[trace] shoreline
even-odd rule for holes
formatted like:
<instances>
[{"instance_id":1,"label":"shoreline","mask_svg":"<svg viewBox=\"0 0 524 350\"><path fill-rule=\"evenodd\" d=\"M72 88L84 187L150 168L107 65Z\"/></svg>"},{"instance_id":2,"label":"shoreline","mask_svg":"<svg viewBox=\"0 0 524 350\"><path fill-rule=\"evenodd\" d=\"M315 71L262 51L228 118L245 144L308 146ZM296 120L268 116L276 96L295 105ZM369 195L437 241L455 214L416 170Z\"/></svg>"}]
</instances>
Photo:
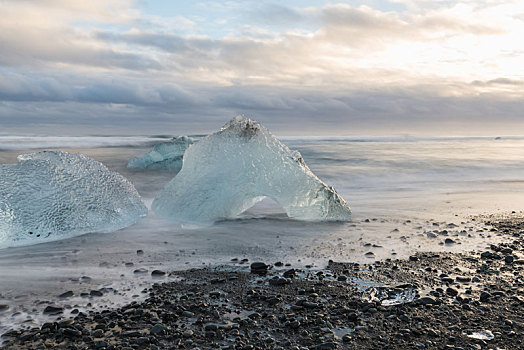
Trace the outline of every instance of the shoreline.
<instances>
[{"instance_id":1,"label":"shoreline","mask_svg":"<svg viewBox=\"0 0 524 350\"><path fill-rule=\"evenodd\" d=\"M170 348L231 349L461 349L518 349L524 340L524 220L519 213L507 217L495 216L483 219L498 233L510 238L510 242L491 245L487 250L458 253L418 253L405 260L389 259L364 264L329 261L324 269L297 269L275 262L268 268L267 275L263 264L251 272L243 265L175 271L168 274L177 281L158 283L147 289L148 297L142 302L135 302L120 308L79 314L73 319L64 319L46 323L38 328L10 331L3 335L3 349L36 349L59 348L98 349L166 349Z\"/></svg>"}]
</instances>

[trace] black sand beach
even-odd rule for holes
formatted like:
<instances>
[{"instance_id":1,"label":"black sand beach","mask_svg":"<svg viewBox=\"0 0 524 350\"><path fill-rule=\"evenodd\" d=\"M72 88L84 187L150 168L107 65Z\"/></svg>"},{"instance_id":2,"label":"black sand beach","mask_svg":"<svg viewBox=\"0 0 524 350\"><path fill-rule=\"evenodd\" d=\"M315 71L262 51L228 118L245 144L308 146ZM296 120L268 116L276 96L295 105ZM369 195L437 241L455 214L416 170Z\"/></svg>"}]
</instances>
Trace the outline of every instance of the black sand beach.
<instances>
[{"instance_id":1,"label":"black sand beach","mask_svg":"<svg viewBox=\"0 0 524 350\"><path fill-rule=\"evenodd\" d=\"M170 272L177 281L155 284L143 292L149 295L144 302L134 302L117 310L103 310L86 314L79 312L74 319L61 318L61 309L46 308L48 313L56 313L56 321L43 324L40 328L10 331L3 335L3 349L287 349L519 349L524 341L524 220L521 214L476 218L484 221L486 230L505 239L505 243L488 246L486 250L461 253L419 253L406 260L388 260L365 264L327 261L324 269L296 269L281 262L232 261L230 265L210 268ZM161 278L164 271L155 271Z\"/></svg>"}]
</instances>

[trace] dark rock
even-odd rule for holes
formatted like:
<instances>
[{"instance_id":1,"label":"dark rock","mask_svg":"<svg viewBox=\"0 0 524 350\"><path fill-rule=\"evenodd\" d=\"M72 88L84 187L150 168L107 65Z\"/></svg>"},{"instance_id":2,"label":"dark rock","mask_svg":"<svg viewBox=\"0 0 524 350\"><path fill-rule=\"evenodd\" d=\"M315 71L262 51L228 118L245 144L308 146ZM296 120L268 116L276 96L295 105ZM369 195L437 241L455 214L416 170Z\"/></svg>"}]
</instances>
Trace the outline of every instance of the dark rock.
<instances>
[{"instance_id":1,"label":"dark rock","mask_svg":"<svg viewBox=\"0 0 524 350\"><path fill-rule=\"evenodd\" d=\"M471 280L471 278L469 277L461 276L457 276L456 279L457 282L470 282Z\"/></svg>"},{"instance_id":2,"label":"dark rock","mask_svg":"<svg viewBox=\"0 0 524 350\"><path fill-rule=\"evenodd\" d=\"M270 285L279 286L288 284L291 282L286 278L285 278L278 276L272 277L274 278L269 279L269 283Z\"/></svg>"},{"instance_id":3,"label":"dark rock","mask_svg":"<svg viewBox=\"0 0 524 350\"><path fill-rule=\"evenodd\" d=\"M92 332L92 336L95 338L101 338L103 337L105 332L103 332L105 331L101 329L97 329Z\"/></svg>"},{"instance_id":4,"label":"dark rock","mask_svg":"<svg viewBox=\"0 0 524 350\"><path fill-rule=\"evenodd\" d=\"M144 337L140 337L135 340L135 342L136 344L141 346L148 345L150 342L148 338Z\"/></svg>"},{"instance_id":5,"label":"dark rock","mask_svg":"<svg viewBox=\"0 0 524 350\"><path fill-rule=\"evenodd\" d=\"M136 251L137 255L143 255L144 253L144 251L142 250L138 250Z\"/></svg>"},{"instance_id":6,"label":"dark rock","mask_svg":"<svg viewBox=\"0 0 524 350\"><path fill-rule=\"evenodd\" d=\"M138 268L140 269L136 269L132 272L135 274L140 274L147 273L148 271L147 269L143 268Z\"/></svg>"},{"instance_id":7,"label":"dark rock","mask_svg":"<svg viewBox=\"0 0 524 350\"><path fill-rule=\"evenodd\" d=\"M122 333L122 336L125 337L139 337L143 334L141 332L134 330L130 331L127 331Z\"/></svg>"},{"instance_id":8,"label":"dark rock","mask_svg":"<svg viewBox=\"0 0 524 350\"><path fill-rule=\"evenodd\" d=\"M453 239L449 238L446 238L445 240L445 244L452 244L456 243Z\"/></svg>"},{"instance_id":9,"label":"dark rock","mask_svg":"<svg viewBox=\"0 0 524 350\"><path fill-rule=\"evenodd\" d=\"M74 295L73 291L68 291L66 292L65 292L59 295L58 297L61 298L68 298L73 296Z\"/></svg>"},{"instance_id":10,"label":"dark rock","mask_svg":"<svg viewBox=\"0 0 524 350\"><path fill-rule=\"evenodd\" d=\"M483 302L489 301L492 296L489 292L487 292L483 291L482 293L481 291L480 297L480 301Z\"/></svg>"},{"instance_id":11,"label":"dark rock","mask_svg":"<svg viewBox=\"0 0 524 350\"><path fill-rule=\"evenodd\" d=\"M95 348L98 349L105 348L109 345L108 344L106 341L102 340L96 340L94 343Z\"/></svg>"},{"instance_id":12,"label":"dark rock","mask_svg":"<svg viewBox=\"0 0 524 350\"><path fill-rule=\"evenodd\" d=\"M79 331L79 330L72 328L65 328L64 330L63 328L63 333L66 337L73 338L77 338L82 336L82 332Z\"/></svg>"},{"instance_id":13,"label":"dark rock","mask_svg":"<svg viewBox=\"0 0 524 350\"><path fill-rule=\"evenodd\" d=\"M22 342L28 341L34 338L35 334L34 332L27 332L25 333L24 333L18 337L20 339L18 340L24 341Z\"/></svg>"},{"instance_id":14,"label":"dark rock","mask_svg":"<svg viewBox=\"0 0 524 350\"><path fill-rule=\"evenodd\" d=\"M291 278L295 277L296 273L296 270L294 269L290 269L286 271L283 274L284 277L287 278Z\"/></svg>"},{"instance_id":15,"label":"dark rock","mask_svg":"<svg viewBox=\"0 0 524 350\"><path fill-rule=\"evenodd\" d=\"M167 332L168 328L162 324L156 324L150 329L150 333L155 335L160 334L164 334Z\"/></svg>"},{"instance_id":16,"label":"dark rock","mask_svg":"<svg viewBox=\"0 0 524 350\"><path fill-rule=\"evenodd\" d=\"M415 303L423 305L430 305L437 304L437 303L436 299L428 296L427 296L416 300Z\"/></svg>"},{"instance_id":17,"label":"dark rock","mask_svg":"<svg viewBox=\"0 0 524 350\"><path fill-rule=\"evenodd\" d=\"M326 350L337 349L338 345L334 342L326 342L324 343L323 343L313 347L313 349L320 350Z\"/></svg>"},{"instance_id":18,"label":"dark rock","mask_svg":"<svg viewBox=\"0 0 524 350\"><path fill-rule=\"evenodd\" d=\"M103 292L99 290L91 290L90 292L90 296L99 297L103 296Z\"/></svg>"},{"instance_id":19,"label":"dark rock","mask_svg":"<svg viewBox=\"0 0 524 350\"><path fill-rule=\"evenodd\" d=\"M261 262L255 262L250 265L251 270L251 273L261 275L266 275L270 266L265 263Z\"/></svg>"},{"instance_id":20,"label":"dark rock","mask_svg":"<svg viewBox=\"0 0 524 350\"><path fill-rule=\"evenodd\" d=\"M459 293L456 289L449 287L446 290L446 294L450 296L456 297Z\"/></svg>"},{"instance_id":21,"label":"dark rock","mask_svg":"<svg viewBox=\"0 0 524 350\"><path fill-rule=\"evenodd\" d=\"M63 308L61 307L57 307L49 305L49 306L46 307L43 312L45 314L53 315L62 313L63 312Z\"/></svg>"},{"instance_id":22,"label":"dark rock","mask_svg":"<svg viewBox=\"0 0 524 350\"><path fill-rule=\"evenodd\" d=\"M9 305L1 304L0 305L0 312L4 311L8 309L9 309Z\"/></svg>"},{"instance_id":23,"label":"dark rock","mask_svg":"<svg viewBox=\"0 0 524 350\"><path fill-rule=\"evenodd\" d=\"M165 276L166 273L164 271L160 270L153 270L151 274L153 276L158 277Z\"/></svg>"}]
</instances>

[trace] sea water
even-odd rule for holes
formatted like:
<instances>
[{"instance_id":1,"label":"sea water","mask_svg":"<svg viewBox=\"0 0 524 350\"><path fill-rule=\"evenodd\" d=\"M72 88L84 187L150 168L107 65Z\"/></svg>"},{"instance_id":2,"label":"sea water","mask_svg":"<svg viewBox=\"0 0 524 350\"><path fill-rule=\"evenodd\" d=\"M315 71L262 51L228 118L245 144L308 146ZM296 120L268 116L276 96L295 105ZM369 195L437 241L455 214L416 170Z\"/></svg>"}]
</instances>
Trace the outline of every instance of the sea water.
<instances>
[{"instance_id":1,"label":"sea water","mask_svg":"<svg viewBox=\"0 0 524 350\"><path fill-rule=\"evenodd\" d=\"M166 271L228 264L249 269L249 262L261 260L270 263L281 261L295 267L311 265L315 268L325 267L328 260L364 262L388 258L404 258L418 251L458 251L484 248L490 243L501 239L480 219L473 216L524 210L524 138L429 138L281 137L291 149L299 150L312 171L328 184L334 186L350 205L353 212L351 221L346 223L315 223L295 221L288 218L278 204L268 199L245 212L237 220L223 221L209 227L180 227L160 219L150 212L148 217L133 226L111 233L93 233L60 241L0 250L0 304L9 305L9 309L0 313L0 334L12 327L32 327L46 320L42 311L49 303L65 307L65 318L75 309L89 311L104 306L115 307L143 298L145 288L156 282L168 281L172 278L153 279L149 273L155 268ZM156 142L165 141L165 137L134 136L130 137L44 137L0 136L0 163L15 163L18 154L46 149L58 149L70 152L81 152L103 163L110 169L121 173L133 183L149 208L155 196L175 174L168 171L126 169L128 158L144 155ZM92 298L80 294L105 287L103 297ZM74 292L74 297L63 300L57 295L70 290ZM250 260L244 265L232 262L233 258ZM457 244L443 244L446 237L451 237ZM133 273L138 268L148 269L146 274Z\"/></svg>"}]
</instances>

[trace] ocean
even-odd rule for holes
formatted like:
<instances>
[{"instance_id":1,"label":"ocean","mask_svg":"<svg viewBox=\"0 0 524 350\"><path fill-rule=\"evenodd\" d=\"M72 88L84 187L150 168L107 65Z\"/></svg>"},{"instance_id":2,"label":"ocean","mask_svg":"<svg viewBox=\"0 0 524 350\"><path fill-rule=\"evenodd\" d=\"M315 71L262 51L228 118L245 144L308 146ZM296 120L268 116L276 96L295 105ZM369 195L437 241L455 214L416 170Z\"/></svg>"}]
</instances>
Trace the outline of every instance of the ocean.
<instances>
[{"instance_id":1,"label":"ocean","mask_svg":"<svg viewBox=\"0 0 524 350\"><path fill-rule=\"evenodd\" d=\"M337 261L370 262L374 259L404 258L416 251L459 251L483 248L501 239L484 224L482 215L524 210L524 138L420 138L398 137L280 137L291 149L299 150L312 171L328 184L334 186L350 205L353 212L351 221L346 223L313 223L290 220L276 203L267 198L234 220L224 221L209 227L180 227L160 219L152 213L137 224L112 233L92 233L64 240L28 246L0 249L0 303L10 308L0 313L0 334L12 327L30 327L47 320L41 310L50 303L66 307L66 317L74 309L90 311L102 306L119 306L144 297L144 289L156 282L169 281L172 277L152 278L150 272L155 269L168 270L224 265L237 269L248 269L250 262L256 261L289 263L293 267L324 268L329 259ZM105 164L109 169L119 172L133 183L149 208L157 192L176 174L167 171L126 169L128 158L144 155L155 143L166 140L165 136L111 137L107 136L59 137L0 136L0 163L15 163L17 155L45 149L58 149L70 152L81 152ZM104 295L95 299L81 294L103 289ZM58 294L73 290L74 296L65 300L57 299ZM446 237L451 237L456 244L443 244ZM148 269L148 274L133 273L140 268ZM234 260L250 259L244 265Z\"/></svg>"}]
</instances>

